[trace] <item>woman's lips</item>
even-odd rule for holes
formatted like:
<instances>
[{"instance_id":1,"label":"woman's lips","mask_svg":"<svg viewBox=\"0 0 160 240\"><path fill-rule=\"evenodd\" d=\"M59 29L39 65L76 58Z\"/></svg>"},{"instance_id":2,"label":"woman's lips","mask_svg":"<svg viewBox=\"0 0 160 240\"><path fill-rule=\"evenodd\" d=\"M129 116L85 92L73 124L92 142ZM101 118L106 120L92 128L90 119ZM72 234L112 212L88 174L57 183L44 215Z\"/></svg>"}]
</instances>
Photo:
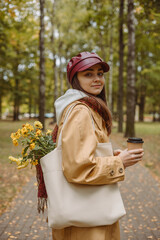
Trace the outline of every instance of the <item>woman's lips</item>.
<instances>
[{"instance_id":1,"label":"woman's lips","mask_svg":"<svg viewBox=\"0 0 160 240\"><path fill-rule=\"evenodd\" d=\"M91 87L99 88L102 86L100 85L94 85Z\"/></svg>"}]
</instances>

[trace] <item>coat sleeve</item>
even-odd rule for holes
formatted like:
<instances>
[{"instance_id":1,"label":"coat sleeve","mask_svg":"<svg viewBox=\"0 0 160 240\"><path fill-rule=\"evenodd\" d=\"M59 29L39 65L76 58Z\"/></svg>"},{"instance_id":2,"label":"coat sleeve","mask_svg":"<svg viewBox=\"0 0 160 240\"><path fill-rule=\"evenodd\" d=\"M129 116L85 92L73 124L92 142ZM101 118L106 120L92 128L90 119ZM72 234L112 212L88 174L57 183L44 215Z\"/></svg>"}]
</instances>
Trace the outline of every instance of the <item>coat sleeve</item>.
<instances>
[{"instance_id":1,"label":"coat sleeve","mask_svg":"<svg viewBox=\"0 0 160 240\"><path fill-rule=\"evenodd\" d=\"M118 156L100 157L93 157L98 143L94 131L90 114L88 109L84 106L75 106L75 107L70 114L67 121L64 126L62 132L62 165L64 174L67 180L74 183L95 185L110 184L120 181L124 180L124 169L123 164L121 160Z\"/></svg>"}]
</instances>

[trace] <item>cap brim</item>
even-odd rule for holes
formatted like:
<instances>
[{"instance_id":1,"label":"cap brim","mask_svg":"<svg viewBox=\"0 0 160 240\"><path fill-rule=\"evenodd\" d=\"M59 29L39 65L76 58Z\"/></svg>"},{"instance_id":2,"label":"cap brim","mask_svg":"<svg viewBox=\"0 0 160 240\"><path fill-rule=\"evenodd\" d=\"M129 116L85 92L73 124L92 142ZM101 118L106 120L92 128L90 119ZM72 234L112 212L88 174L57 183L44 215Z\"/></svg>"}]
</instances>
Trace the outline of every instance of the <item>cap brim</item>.
<instances>
[{"instance_id":1,"label":"cap brim","mask_svg":"<svg viewBox=\"0 0 160 240\"><path fill-rule=\"evenodd\" d=\"M108 72L110 68L108 64L105 62L100 62L97 58L97 61L94 60L94 62L91 62L81 67L77 70L77 72L84 71L89 68L97 64L100 64L102 67L104 72Z\"/></svg>"},{"instance_id":2,"label":"cap brim","mask_svg":"<svg viewBox=\"0 0 160 240\"><path fill-rule=\"evenodd\" d=\"M70 82L71 82L73 78L76 73L77 72L84 71L89 68L97 64L100 64L102 67L104 72L108 72L110 68L108 64L107 63L102 61L100 58L96 57L94 57L90 58L92 57L84 59L83 59L76 64L70 72L68 78Z\"/></svg>"}]
</instances>

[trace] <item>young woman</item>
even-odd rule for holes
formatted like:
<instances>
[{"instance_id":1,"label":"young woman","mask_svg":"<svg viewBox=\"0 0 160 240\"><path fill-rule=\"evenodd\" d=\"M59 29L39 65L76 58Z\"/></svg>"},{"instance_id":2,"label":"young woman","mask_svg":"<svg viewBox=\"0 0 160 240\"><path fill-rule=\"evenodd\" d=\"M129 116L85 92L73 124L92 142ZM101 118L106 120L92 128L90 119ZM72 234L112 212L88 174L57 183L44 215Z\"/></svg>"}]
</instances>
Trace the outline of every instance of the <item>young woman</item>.
<instances>
[{"instance_id":1,"label":"young woman","mask_svg":"<svg viewBox=\"0 0 160 240\"><path fill-rule=\"evenodd\" d=\"M55 102L58 130L57 141L63 125L62 136L62 148L63 172L68 182L79 184L98 185L111 184L124 180L125 168L133 165L142 160L143 153L143 149L127 151L127 149L123 151L119 150L114 150L114 156L107 157L96 157L94 155L97 143L109 142L109 136L111 133L111 127L112 123L110 111L107 106L105 94L105 86L104 72L109 72L109 67L107 63L103 62L101 58L96 53L83 52L69 60L67 71L68 80L72 87L61 97ZM117 220L114 224L106 226L88 227L76 227L74 226L59 230L53 229L53 240L120 240L120 235L119 224ZM77 102L77 104L70 113L66 123L63 127L64 117L69 107ZM92 115L94 123L94 129L91 116Z\"/></svg>"}]
</instances>

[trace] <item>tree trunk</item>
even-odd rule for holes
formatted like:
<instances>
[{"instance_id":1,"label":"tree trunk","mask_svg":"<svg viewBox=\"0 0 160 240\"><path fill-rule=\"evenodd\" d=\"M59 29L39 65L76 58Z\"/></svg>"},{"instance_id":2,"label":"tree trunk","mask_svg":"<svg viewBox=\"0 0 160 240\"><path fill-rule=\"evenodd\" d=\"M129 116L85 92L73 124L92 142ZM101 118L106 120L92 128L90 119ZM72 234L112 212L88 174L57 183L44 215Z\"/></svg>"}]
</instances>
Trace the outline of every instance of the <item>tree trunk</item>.
<instances>
[{"instance_id":1,"label":"tree trunk","mask_svg":"<svg viewBox=\"0 0 160 240\"><path fill-rule=\"evenodd\" d=\"M2 119L2 96L0 91L0 119Z\"/></svg>"},{"instance_id":2,"label":"tree trunk","mask_svg":"<svg viewBox=\"0 0 160 240\"><path fill-rule=\"evenodd\" d=\"M30 118L31 118L32 108L32 99L31 90L30 93L28 97L29 97L28 107L29 117ZM31 86L30 87L31 89Z\"/></svg>"},{"instance_id":3,"label":"tree trunk","mask_svg":"<svg viewBox=\"0 0 160 240\"><path fill-rule=\"evenodd\" d=\"M64 93L63 80L63 76L62 65L61 56L60 59L60 76L59 74L60 78L60 95L61 97Z\"/></svg>"},{"instance_id":4,"label":"tree trunk","mask_svg":"<svg viewBox=\"0 0 160 240\"><path fill-rule=\"evenodd\" d=\"M58 97L58 81L57 74L56 59L54 55L53 66L54 72L53 76L54 82L54 101L52 102L56 103L55 102ZM54 107L54 114L53 121L56 122L56 116L55 105Z\"/></svg>"},{"instance_id":5,"label":"tree trunk","mask_svg":"<svg viewBox=\"0 0 160 240\"><path fill-rule=\"evenodd\" d=\"M128 47L127 74L127 99L126 97L127 105L127 115L126 128L125 137L131 136L130 137L136 136L135 135L134 119L135 113L135 28L134 9L134 0L128 0Z\"/></svg>"},{"instance_id":6,"label":"tree trunk","mask_svg":"<svg viewBox=\"0 0 160 240\"><path fill-rule=\"evenodd\" d=\"M40 0L40 31L39 40L40 58L40 78L39 95L39 120L43 125L43 129L45 129L45 94L45 54L44 37L45 28L44 23L44 8L45 0Z\"/></svg>"},{"instance_id":7,"label":"tree trunk","mask_svg":"<svg viewBox=\"0 0 160 240\"><path fill-rule=\"evenodd\" d=\"M99 29L99 33L100 45L102 57L104 61L106 61L106 57L105 48L103 41L103 35L101 29Z\"/></svg>"},{"instance_id":8,"label":"tree trunk","mask_svg":"<svg viewBox=\"0 0 160 240\"><path fill-rule=\"evenodd\" d=\"M120 63L119 68L119 73L118 90L118 101L117 105L118 121L118 132L123 132L123 68L124 64L123 60L124 52L123 35L123 16L124 4L124 0L120 0L120 4L119 19L119 59Z\"/></svg>"},{"instance_id":9,"label":"tree trunk","mask_svg":"<svg viewBox=\"0 0 160 240\"><path fill-rule=\"evenodd\" d=\"M60 96L62 96L64 92L63 88L64 90L63 85L63 72L62 68L63 70L62 65L62 54L61 53L62 43L59 37L59 47L58 45L59 51L59 58L60 62L59 71L60 87L60 92L59 90Z\"/></svg>"},{"instance_id":10,"label":"tree trunk","mask_svg":"<svg viewBox=\"0 0 160 240\"><path fill-rule=\"evenodd\" d=\"M13 117L13 121L18 121L19 119L19 78L18 80L17 76L16 74L15 83L14 98L14 106Z\"/></svg>"},{"instance_id":11,"label":"tree trunk","mask_svg":"<svg viewBox=\"0 0 160 240\"><path fill-rule=\"evenodd\" d=\"M143 122L144 120L144 115L145 101L146 94L144 90L141 94L140 98L139 109L139 121Z\"/></svg>"},{"instance_id":12,"label":"tree trunk","mask_svg":"<svg viewBox=\"0 0 160 240\"><path fill-rule=\"evenodd\" d=\"M3 89L3 72L1 72L0 75L0 119L2 119L2 103Z\"/></svg>"},{"instance_id":13,"label":"tree trunk","mask_svg":"<svg viewBox=\"0 0 160 240\"><path fill-rule=\"evenodd\" d=\"M68 75L64 73L64 77L68 80L64 82L66 82L65 89L66 90L70 89L71 86L66 75ZM67 66L68 63L66 59L67 59L65 56L65 61L64 65Z\"/></svg>"},{"instance_id":14,"label":"tree trunk","mask_svg":"<svg viewBox=\"0 0 160 240\"><path fill-rule=\"evenodd\" d=\"M54 114L53 121L56 122L56 113L54 105L55 102L58 97L58 81L57 74L56 59L55 48L54 44L55 42L54 35L54 31L55 15L55 4L56 4L55 0L54 0L52 10L51 25L51 43L52 47L53 61L53 78L54 88L54 92L53 97L54 95L53 104Z\"/></svg>"},{"instance_id":15,"label":"tree trunk","mask_svg":"<svg viewBox=\"0 0 160 240\"><path fill-rule=\"evenodd\" d=\"M37 113L38 106L38 102L37 98L34 98L33 101L34 102L33 107L33 111L36 116Z\"/></svg>"},{"instance_id":16,"label":"tree trunk","mask_svg":"<svg viewBox=\"0 0 160 240\"><path fill-rule=\"evenodd\" d=\"M19 58L19 51L16 51L17 57L15 62L14 71L13 69L15 81L14 92L14 104L13 117L13 121L18 121L19 119L19 113L20 99L19 84L19 76L18 72Z\"/></svg>"},{"instance_id":17,"label":"tree trunk","mask_svg":"<svg viewBox=\"0 0 160 240\"><path fill-rule=\"evenodd\" d=\"M110 56L110 64L109 79L109 106L111 110L111 113L113 109L112 98L112 85L113 69L113 21L111 17L110 35L110 54L109 52ZM112 0L112 15L113 17L114 1L114 0Z\"/></svg>"}]
</instances>

